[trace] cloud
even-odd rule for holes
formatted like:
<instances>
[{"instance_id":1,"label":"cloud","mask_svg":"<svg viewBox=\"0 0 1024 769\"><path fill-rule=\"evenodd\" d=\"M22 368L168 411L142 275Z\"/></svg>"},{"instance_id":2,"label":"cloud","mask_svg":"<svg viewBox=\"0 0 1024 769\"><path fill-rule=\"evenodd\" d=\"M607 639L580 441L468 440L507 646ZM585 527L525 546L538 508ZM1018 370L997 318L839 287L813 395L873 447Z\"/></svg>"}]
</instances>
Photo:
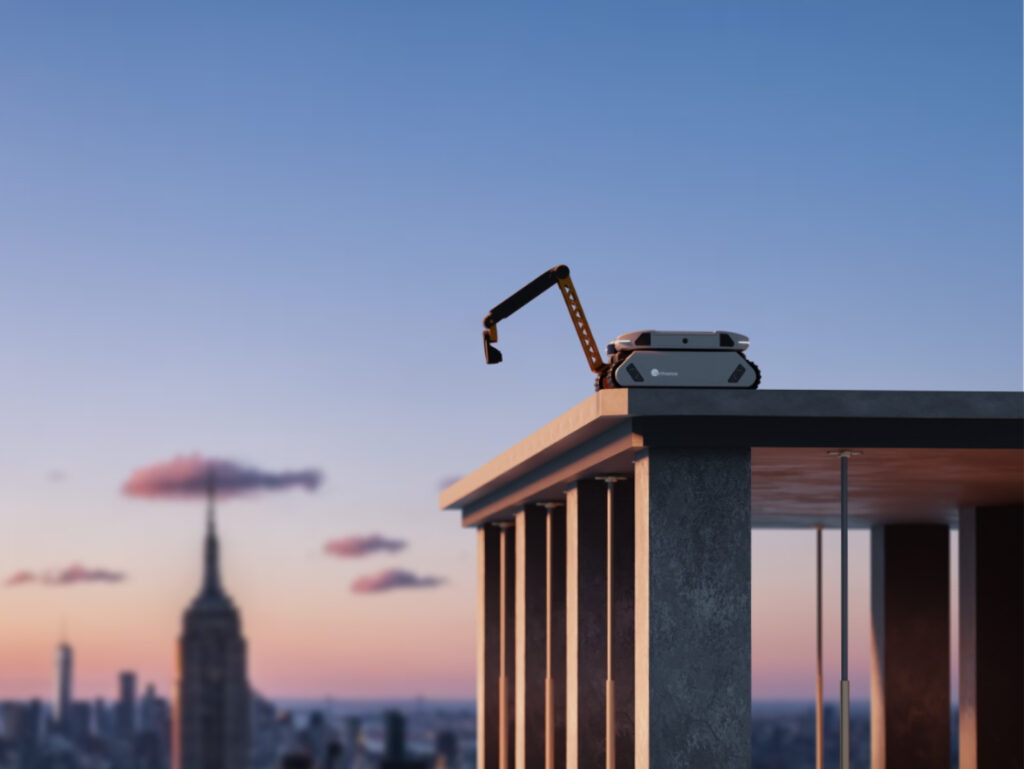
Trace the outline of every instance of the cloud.
<instances>
[{"instance_id":1,"label":"cloud","mask_svg":"<svg viewBox=\"0 0 1024 769\"><path fill-rule=\"evenodd\" d=\"M119 582L125 580L125 574L101 568L88 568L78 564L74 564L62 570L45 574L42 581L52 585L68 585L86 582Z\"/></svg>"},{"instance_id":2,"label":"cloud","mask_svg":"<svg viewBox=\"0 0 1024 769\"><path fill-rule=\"evenodd\" d=\"M464 476L460 475L447 475L439 479L438 484L438 489L442 491L459 481Z\"/></svg>"},{"instance_id":3,"label":"cloud","mask_svg":"<svg viewBox=\"0 0 1024 769\"><path fill-rule=\"evenodd\" d=\"M278 472L270 472L224 459L206 458L195 454L187 456L179 456L168 461L136 469L124 484L122 490L125 495L146 498L175 498L200 497L206 495L210 477L214 479L217 497L240 495L265 490L282 490L300 486L310 491L316 491L323 477L319 470L312 469Z\"/></svg>"},{"instance_id":4,"label":"cloud","mask_svg":"<svg viewBox=\"0 0 1024 769\"><path fill-rule=\"evenodd\" d=\"M364 594L382 592L402 588L425 588L436 587L443 584L444 580L438 577L426 576L419 576L411 572L399 569L389 569L374 575L367 575L359 578L351 585L352 592Z\"/></svg>"},{"instance_id":5,"label":"cloud","mask_svg":"<svg viewBox=\"0 0 1024 769\"><path fill-rule=\"evenodd\" d=\"M85 583L96 582L114 583L123 581L126 577L123 573L101 568L89 568L76 563L59 570L37 573L26 570L22 570L13 574L4 582L7 587L14 587L32 583L37 583L48 586L68 586Z\"/></svg>"},{"instance_id":6,"label":"cloud","mask_svg":"<svg viewBox=\"0 0 1024 769\"><path fill-rule=\"evenodd\" d=\"M376 552L397 552L405 548L407 542L397 539L388 539L378 534L372 534L367 536L351 536L329 541L324 546L324 550L327 554L339 557L360 557Z\"/></svg>"},{"instance_id":7,"label":"cloud","mask_svg":"<svg viewBox=\"0 0 1024 769\"><path fill-rule=\"evenodd\" d=\"M21 570L11 575L5 582L6 586L11 587L23 585L37 580L36 575L32 572L25 570Z\"/></svg>"}]
</instances>

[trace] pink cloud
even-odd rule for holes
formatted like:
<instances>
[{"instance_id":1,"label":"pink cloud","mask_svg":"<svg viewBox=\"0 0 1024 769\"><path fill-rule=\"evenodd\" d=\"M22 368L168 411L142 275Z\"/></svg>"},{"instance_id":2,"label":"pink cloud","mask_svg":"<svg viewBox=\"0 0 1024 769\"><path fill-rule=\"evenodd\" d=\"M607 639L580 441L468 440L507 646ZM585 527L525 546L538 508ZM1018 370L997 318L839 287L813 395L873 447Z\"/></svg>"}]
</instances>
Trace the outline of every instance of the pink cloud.
<instances>
[{"instance_id":1,"label":"pink cloud","mask_svg":"<svg viewBox=\"0 0 1024 769\"><path fill-rule=\"evenodd\" d=\"M339 557L360 557L376 552L398 552L406 546L406 541L395 539L388 539L378 534L372 534L367 536L351 536L329 541L324 545L324 549L327 554Z\"/></svg>"},{"instance_id":2,"label":"pink cloud","mask_svg":"<svg viewBox=\"0 0 1024 769\"><path fill-rule=\"evenodd\" d=\"M5 585L9 587L19 586L36 581L37 577L34 573L26 570L21 570L13 574L5 580Z\"/></svg>"},{"instance_id":3,"label":"pink cloud","mask_svg":"<svg viewBox=\"0 0 1024 769\"><path fill-rule=\"evenodd\" d=\"M122 490L128 496L148 498L175 498L200 497L206 495L211 476L214 482L218 497L238 495L264 490L282 490L299 486L313 492L320 486L322 475L319 470L309 469L296 471L270 472L223 459L207 458L196 454L183 456L135 470L124 484Z\"/></svg>"},{"instance_id":4,"label":"pink cloud","mask_svg":"<svg viewBox=\"0 0 1024 769\"><path fill-rule=\"evenodd\" d=\"M88 568L78 564L74 564L56 572L50 572L43 576L42 581L50 585L69 585L88 582L119 582L125 580L125 574L101 568Z\"/></svg>"},{"instance_id":5,"label":"pink cloud","mask_svg":"<svg viewBox=\"0 0 1024 769\"><path fill-rule=\"evenodd\" d=\"M59 570L37 573L26 570L17 571L4 582L7 587L14 587L32 583L37 583L49 586L68 586L85 583L96 582L114 583L123 581L126 577L123 573L101 568L89 568L76 563Z\"/></svg>"},{"instance_id":6,"label":"pink cloud","mask_svg":"<svg viewBox=\"0 0 1024 769\"><path fill-rule=\"evenodd\" d=\"M374 575L367 575L359 578L351 585L352 592L359 593L376 593L401 588L422 588L435 587L443 584L444 580L437 577L417 575L411 572L399 569L389 569Z\"/></svg>"}]
</instances>

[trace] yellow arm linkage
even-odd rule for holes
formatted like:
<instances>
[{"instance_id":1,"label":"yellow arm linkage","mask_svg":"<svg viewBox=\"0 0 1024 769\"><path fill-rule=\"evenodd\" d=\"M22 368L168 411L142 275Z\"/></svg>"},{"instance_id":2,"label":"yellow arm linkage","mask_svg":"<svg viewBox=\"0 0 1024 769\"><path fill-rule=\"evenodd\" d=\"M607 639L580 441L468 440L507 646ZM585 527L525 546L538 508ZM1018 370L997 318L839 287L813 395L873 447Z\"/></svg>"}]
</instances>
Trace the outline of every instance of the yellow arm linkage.
<instances>
[{"instance_id":1,"label":"yellow arm linkage","mask_svg":"<svg viewBox=\"0 0 1024 769\"><path fill-rule=\"evenodd\" d=\"M558 285L592 372L601 376L609 365L603 360L595 342L588 322L571 279L568 274L563 278L558 278Z\"/></svg>"},{"instance_id":2,"label":"yellow arm linkage","mask_svg":"<svg viewBox=\"0 0 1024 769\"><path fill-rule=\"evenodd\" d=\"M607 370L609 364L604 362L599 352L570 276L568 267L563 264L544 273L491 310L483 322L485 329L483 334L487 364L497 363L502 360L502 355L492 344L498 340L497 331L497 323L510 315L541 294L557 282L580 342L592 371L600 376Z\"/></svg>"}]
</instances>

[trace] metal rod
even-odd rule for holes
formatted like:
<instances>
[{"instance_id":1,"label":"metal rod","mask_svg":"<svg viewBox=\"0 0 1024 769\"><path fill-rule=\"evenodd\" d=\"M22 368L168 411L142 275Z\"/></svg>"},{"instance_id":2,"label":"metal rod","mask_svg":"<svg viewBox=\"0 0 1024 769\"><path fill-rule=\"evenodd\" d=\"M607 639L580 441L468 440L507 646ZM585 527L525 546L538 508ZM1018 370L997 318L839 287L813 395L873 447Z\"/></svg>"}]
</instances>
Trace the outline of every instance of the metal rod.
<instances>
[{"instance_id":1,"label":"metal rod","mask_svg":"<svg viewBox=\"0 0 1024 769\"><path fill-rule=\"evenodd\" d=\"M613 585L614 581L613 544L614 514L614 503L613 480L607 479L606 484L606 561L607 572L606 597L606 679L609 681L613 680L612 664L613 660L614 602Z\"/></svg>"},{"instance_id":2,"label":"metal rod","mask_svg":"<svg viewBox=\"0 0 1024 769\"><path fill-rule=\"evenodd\" d=\"M506 619L507 560L506 541L507 525L500 525L499 583L499 685L498 730L499 756L498 765L499 769L509 769L508 697L507 676Z\"/></svg>"},{"instance_id":3,"label":"metal rod","mask_svg":"<svg viewBox=\"0 0 1024 769\"><path fill-rule=\"evenodd\" d=\"M847 682L848 678L848 500L848 457L844 454L841 458L841 679Z\"/></svg>"},{"instance_id":4,"label":"metal rod","mask_svg":"<svg viewBox=\"0 0 1024 769\"><path fill-rule=\"evenodd\" d=\"M606 609L606 660L607 664L606 687L606 769L615 769L615 740L616 736L615 717L615 701L613 667L614 601L614 577L613 546L614 514L614 480L606 479L607 511L606 553L607 563Z\"/></svg>"},{"instance_id":5,"label":"metal rod","mask_svg":"<svg viewBox=\"0 0 1024 769\"><path fill-rule=\"evenodd\" d=\"M840 769L849 769L850 755L850 719L848 665L848 458L863 453L859 451L844 449L827 452L841 458L841 671L840 694Z\"/></svg>"},{"instance_id":6,"label":"metal rod","mask_svg":"<svg viewBox=\"0 0 1024 769\"><path fill-rule=\"evenodd\" d=\"M844 453L841 457L841 686L840 769L849 769L850 752L849 739L849 722L850 718L849 705L848 656L848 483L848 456Z\"/></svg>"},{"instance_id":7,"label":"metal rod","mask_svg":"<svg viewBox=\"0 0 1024 769\"><path fill-rule=\"evenodd\" d=\"M606 567L607 571L606 590L606 758L605 769L615 769L616 761L616 734L615 689L613 671L614 609L614 547L613 543L614 523L614 483L624 480L625 476L602 476L598 478L606 483Z\"/></svg>"},{"instance_id":8,"label":"metal rod","mask_svg":"<svg viewBox=\"0 0 1024 769\"><path fill-rule=\"evenodd\" d=\"M822 567L822 527L818 525L816 533L816 609L817 660L816 671L816 725L815 729L816 749L816 769L824 769L823 756L824 741L823 716L823 607L822 594L823 590Z\"/></svg>"},{"instance_id":9,"label":"metal rod","mask_svg":"<svg viewBox=\"0 0 1024 769\"><path fill-rule=\"evenodd\" d=\"M552 562L553 558L552 545L552 513L551 506L546 506L546 512L546 566L545 570L546 592L546 631L545 635L546 673L546 679L550 680L552 676L552 614L553 610L552 601Z\"/></svg>"},{"instance_id":10,"label":"metal rod","mask_svg":"<svg viewBox=\"0 0 1024 769\"><path fill-rule=\"evenodd\" d=\"M552 511L562 503L543 503L546 513L546 665L545 688L545 769L555 769L554 706L554 683L552 675L553 653L552 637L553 617L552 573L554 556L552 544L553 520Z\"/></svg>"}]
</instances>

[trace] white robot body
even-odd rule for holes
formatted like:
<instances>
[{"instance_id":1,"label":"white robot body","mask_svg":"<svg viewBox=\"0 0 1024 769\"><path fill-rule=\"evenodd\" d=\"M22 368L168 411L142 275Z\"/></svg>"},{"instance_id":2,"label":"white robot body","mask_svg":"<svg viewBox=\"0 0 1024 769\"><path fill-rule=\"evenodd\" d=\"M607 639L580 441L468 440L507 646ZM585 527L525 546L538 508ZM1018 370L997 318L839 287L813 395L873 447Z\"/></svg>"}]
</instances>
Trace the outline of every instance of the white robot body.
<instances>
[{"instance_id":1,"label":"white robot body","mask_svg":"<svg viewBox=\"0 0 1024 769\"><path fill-rule=\"evenodd\" d=\"M619 336L607 347L611 365L606 386L622 387L699 388L728 388L749 389L756 388L760 381L760 373L756 366L743 355L750 342L745 335L725 331L703 332L644 330Z\"/></svg>"}]
</instances>

